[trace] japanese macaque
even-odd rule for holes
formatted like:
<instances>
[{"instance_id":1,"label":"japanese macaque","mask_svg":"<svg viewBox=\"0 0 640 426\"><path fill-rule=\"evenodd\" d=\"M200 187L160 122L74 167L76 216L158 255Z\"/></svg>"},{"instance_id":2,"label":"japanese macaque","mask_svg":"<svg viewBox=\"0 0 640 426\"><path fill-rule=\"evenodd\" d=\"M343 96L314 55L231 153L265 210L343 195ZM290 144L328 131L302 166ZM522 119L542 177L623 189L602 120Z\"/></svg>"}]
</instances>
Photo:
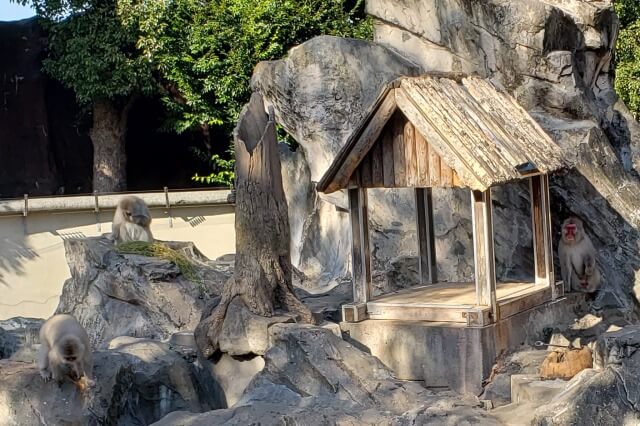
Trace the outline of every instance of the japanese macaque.
<instances>
[{"instance_id":1,"label":"japanese macaque","mask_svg":"<svg viewBox=\"0 0 640 426\"><path fill-rule=\"evenodd\" d=\"M589 254L584 257L584 272L579 281L580 289L585 292L592 293L596 291L600 286L600 282L601 278L600 273L596 264L595 259L592 255Z\"/></svg>"},{"instance_id":2,"label":"japanese macaque","mask_svg":"<svg viewBox=\"0 0 640 426\"><path fill-rule=\"evenodd\" d=\"M40 374L46 383L50 378L60 383L68 379L77 384L84 375L87 386L94 386L92 378L93 361L89 338L84 328L73 316L65 314L59 314L51 317L43 324L40 330L40 347L37 359Z\"/></svg>"},{"instance_id":3,"label":"japanese macaque","mask_svg":"<svg viewBox=\"0 0 640 426\"><path fill-rule=\"evenodd\" d=\"M137 241L153 242L153 236L150 229L151 217L150 211L143 200L134 196L127 196L120 199L114 217L112 227L112 237L116 244L124 242Z\"/></svg>"},{"instance_id":4,"label":"japanese macaque","mask_svg":"<svg viewBox=\"0 0 640 426\"><path fill-rule=\"evenodd\" d=\"M592 292L596 290L599 285L600 275L595 262L596 256L596 251L590 239L585 233L582 221L575 217L570 217L563 222L562 229L562 234L558 249L558 254L560 262L561 274L564 284L566 293L572 290L587 292Z\"/></svg>"}]
</instances>

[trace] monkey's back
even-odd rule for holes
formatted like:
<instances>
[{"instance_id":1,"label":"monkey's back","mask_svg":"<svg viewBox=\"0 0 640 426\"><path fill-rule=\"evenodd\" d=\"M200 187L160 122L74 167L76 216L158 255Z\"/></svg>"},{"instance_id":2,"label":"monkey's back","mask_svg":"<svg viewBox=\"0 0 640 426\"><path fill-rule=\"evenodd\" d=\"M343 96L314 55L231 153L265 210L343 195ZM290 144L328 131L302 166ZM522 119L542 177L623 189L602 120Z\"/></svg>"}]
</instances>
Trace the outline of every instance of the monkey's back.
<instances>
[{"instance_id":1,"label":"monkey's back","mask_svg":"<svg viewBox=\"0 0 640 426\"><path fill-rule=\"evenodd\" d=\"M51 346L65 336L70 334L81 338L86 345L89 341L89 339L85 329L73 316L66 314L57 314L48 319L42 326L39 334L41 342L45 341L50 346Z\"/></svg>"}]
</instances>

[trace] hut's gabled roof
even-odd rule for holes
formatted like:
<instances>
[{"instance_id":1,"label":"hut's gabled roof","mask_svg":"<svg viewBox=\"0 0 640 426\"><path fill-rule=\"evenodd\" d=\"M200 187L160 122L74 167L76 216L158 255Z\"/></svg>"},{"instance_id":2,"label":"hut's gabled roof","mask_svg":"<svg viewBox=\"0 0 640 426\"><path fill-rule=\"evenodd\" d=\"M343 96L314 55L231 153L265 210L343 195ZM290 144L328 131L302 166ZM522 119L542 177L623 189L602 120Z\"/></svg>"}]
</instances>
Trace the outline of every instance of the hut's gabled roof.
<instances>
[{"instance_id":1,"label":"hut's gabled roof","mask_svg":"<svg viewBox=\"0 0 640 426\"><path fill-rule=\"evenodd\" d=\"M520 179L533 173L549 173L564 166L561 150L519 104L507 93L486 80L475 76L428 75L419 77L405 77L395 81L386 86L369 112L351 136L317 186L318 191L329 193L346 188L354 171L375 143L389 119L398 108L424 137L446 164L456 172L462 185L475 190L485 190L492 186Z\"/></svg>"}]
</instances>

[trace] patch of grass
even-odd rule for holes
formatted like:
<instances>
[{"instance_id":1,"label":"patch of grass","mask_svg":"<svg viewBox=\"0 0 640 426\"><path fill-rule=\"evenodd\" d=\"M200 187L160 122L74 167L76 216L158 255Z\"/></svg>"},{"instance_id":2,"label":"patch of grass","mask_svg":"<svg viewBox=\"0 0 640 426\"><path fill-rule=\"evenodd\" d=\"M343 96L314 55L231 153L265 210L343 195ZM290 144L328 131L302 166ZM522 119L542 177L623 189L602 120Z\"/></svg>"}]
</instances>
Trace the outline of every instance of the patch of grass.
<instances>
[{"instance_id":1,"label":"patch of grass","mask_svg":"<svg viewBox=\"0 0 640 426\"><path fill-rule=\"evenodd\" d=\"M177 266L182 274L188 279L200 285L203 285L196 273L196 269L194 265L186 256L162 243L155 242L151 243L140 241L120 243L115 250L123 254L136 254L151 257L161 258L172 262Z\"/></svg>"}]
</instances>

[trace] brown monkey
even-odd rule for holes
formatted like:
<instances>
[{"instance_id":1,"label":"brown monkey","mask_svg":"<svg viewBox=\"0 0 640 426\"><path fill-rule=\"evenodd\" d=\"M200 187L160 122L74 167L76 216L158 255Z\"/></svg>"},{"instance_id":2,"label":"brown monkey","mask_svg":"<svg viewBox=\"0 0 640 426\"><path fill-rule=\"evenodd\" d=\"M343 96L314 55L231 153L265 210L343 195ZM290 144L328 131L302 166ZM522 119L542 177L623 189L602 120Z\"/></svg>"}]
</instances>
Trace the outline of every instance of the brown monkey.
<instances>
[{"instance_id":1,"label":"brown monkey","mask_svg":"<svg viewBox=\"0 0 640 426\"><path fill-rule=\"evenodd\" d=\"M567 292L573 289L579 291L585 291L585 288L580 284L581 278L585 276L585 258L590 257L592 266L591 271L597 271L595 265L596 251L590 239L585 233L582 221L575 217L570 217L563 222L561 239L558 248L562 279Z\"/></svg>"},{"instance_id":2,"label":"brown monkey","mask_svg":"<svg viewBox=\"0 0 640 426\"><path fill-rule=\"evenodd\" d=\"M600 286L601 276L599 270L597 266L594 258L591 254L587 254L584 259L584 272L579 281L580 289L588 293L592 293L596 291Z\"/></svg>"},{"instance_id":3,"label":"brown monkey","mask_svg":"<svg viewBox=\"0 0 640 426\"><path fill-rule=\"evenodd\" d=\"M150 229L151 215L147 206L143 200L134 196L126 196L120 199L114 216L112 227L112 236L116 244L121 242L138 241L153 242L153 236Z\"/></svg>"},{"instance_id":4,"label":"brown monkey","mask_svg":"<svg viewBox=\"0 0 640 426\"><path fill-rule=\"evenodd\" d=\"M40 347L37 358L40 373L45 382L51 379L61 383L67 378L76 383L84 376L88 385L93 386L92 374L93 364L92 353L88 336L84 328L73 316L65 314L59 314L51 317L43 324L40 330Z\"/></svg>"}]
</instances>

